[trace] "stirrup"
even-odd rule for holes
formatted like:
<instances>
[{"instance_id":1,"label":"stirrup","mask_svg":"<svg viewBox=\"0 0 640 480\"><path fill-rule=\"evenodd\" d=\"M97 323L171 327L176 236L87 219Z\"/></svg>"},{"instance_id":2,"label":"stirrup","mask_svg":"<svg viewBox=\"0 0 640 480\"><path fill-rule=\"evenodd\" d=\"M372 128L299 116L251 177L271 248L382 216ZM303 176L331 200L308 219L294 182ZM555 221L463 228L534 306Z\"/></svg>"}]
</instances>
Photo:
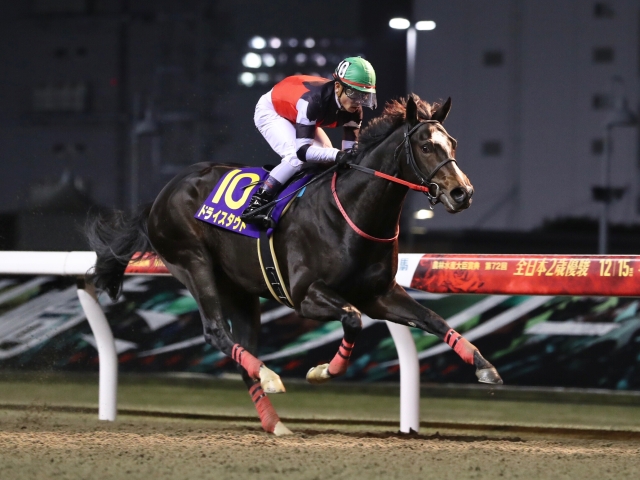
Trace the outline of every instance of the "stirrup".
<instances>
[{"instance_id":1,"label":"stirrup","mask_svg":"<svg viewBox=\"0 0 640 480\"><path fill-rule=\"evenodd\" d=\"M276 224L271 217L264 217L260 215L253 217L249 217L249 219L242 219L247 224L253 225L257 227L262 230L262 229L266 230L275 228Z\"/></svg>"},{"instance_id":2,"label":"stirrup","mask_svg":"<svg viewBox=\"0 0 640 480\"><path fill-rule=\"evenodd\" d=\"M248 214L242 214L240 217L243 222L250 224L255 225L261 228L267 229L276 227L276 222L272 219L271 215L273 208L263 211L257 213L253 212L249 212Z\"/></svg>"}]
</instances>

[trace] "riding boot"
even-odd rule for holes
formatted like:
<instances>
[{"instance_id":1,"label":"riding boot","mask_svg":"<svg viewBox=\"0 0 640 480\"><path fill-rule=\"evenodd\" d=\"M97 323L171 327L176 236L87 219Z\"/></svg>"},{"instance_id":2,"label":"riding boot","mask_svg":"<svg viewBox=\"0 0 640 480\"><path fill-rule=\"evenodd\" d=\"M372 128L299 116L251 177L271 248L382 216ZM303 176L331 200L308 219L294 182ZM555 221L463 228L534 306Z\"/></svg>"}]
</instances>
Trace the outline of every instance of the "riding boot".
<instances>
[{"instance_id":1,"label":"riding boot","mask_svg":"<svg viewBox=\"0 0 640 480\"><path fill-rule=\"evenodd\" d=\"M269 176L262 185L253 195L249 203L249 206L242 212L241 219L247 223L269 226L270 222L270 214L272 209L269 208L254 214L255 211L275 199L281 188L280 182L273 177Z\"/></svg>"}]
</instances>

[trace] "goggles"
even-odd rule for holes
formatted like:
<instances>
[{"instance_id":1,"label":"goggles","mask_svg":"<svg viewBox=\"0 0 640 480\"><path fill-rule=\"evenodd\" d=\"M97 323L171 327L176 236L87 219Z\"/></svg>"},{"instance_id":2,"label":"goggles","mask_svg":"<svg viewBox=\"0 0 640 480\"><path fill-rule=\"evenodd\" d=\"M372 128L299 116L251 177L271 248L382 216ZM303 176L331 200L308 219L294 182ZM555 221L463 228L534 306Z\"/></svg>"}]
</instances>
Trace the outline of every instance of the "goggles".
<instances>
[{"instance_id":1,"label":"goggles","mask_svg":"<svg viewBox=\"0 0 640 480\"><path fill-rule=\"evenodd\" d=\"M345 86L344 87L344 92L347 97L354 103L360 106L371 108L375 108L377 104L376 99L376 93L372 93L364 92Z\"/></svg>"}]
</instances>

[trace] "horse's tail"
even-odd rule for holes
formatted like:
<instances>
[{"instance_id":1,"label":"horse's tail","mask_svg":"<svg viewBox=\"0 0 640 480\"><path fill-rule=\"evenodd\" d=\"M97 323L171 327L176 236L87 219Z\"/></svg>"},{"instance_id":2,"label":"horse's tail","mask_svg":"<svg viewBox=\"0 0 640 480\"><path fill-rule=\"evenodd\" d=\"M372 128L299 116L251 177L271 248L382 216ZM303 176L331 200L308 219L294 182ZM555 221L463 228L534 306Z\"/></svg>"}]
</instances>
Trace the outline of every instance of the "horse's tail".
<instances>
[{"instance_id":1,"label":"horse's tail","mask_svg":"<svg viewBox=\"0 0 640 480\"><path fill-rule=\"evenodd\" d=\"M116 300L121 291L126 267L130 261L153 249L148 236L147 220L151 209L151 204L140 209L137 213L129 215L121 211L115 211L107 215L99 215L88 221L85 227L85 232L90 248L96 252L97 258L94 272L91 276L93 282L98 290L106 291L112 299Z\"/></svg>"}]
</instances>

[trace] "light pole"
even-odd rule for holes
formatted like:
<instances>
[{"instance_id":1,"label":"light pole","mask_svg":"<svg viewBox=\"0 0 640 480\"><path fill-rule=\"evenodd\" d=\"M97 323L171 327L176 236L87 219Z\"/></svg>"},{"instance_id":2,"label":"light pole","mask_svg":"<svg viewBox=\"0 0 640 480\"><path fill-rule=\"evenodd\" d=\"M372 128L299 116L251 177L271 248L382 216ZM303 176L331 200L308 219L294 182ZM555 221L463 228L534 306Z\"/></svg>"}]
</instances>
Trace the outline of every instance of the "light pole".
<instances>
[{"instance_id":1,"label":"light pole","mask_svg":"<svg viewBox=\"0 0 640 480\"><path fill-rule=\"evenodd\" d=\"M392 18L389 22L389 26L394 29L401 30L407 30L406 37L406 48L407 52L406 63L406 84L407 94L413 93L415 86L415 73L416 53L417 31L429 31L435 29L436 23L430 20L424 21L419 21L412 25L408 19L402 18Z\"/></svg>"},{"instance_id":2,"label":"light pole","mask_svg":"<svg viewBox=\"0 0 640 480\"><path fill-rule=\"evenodd\" d=\"M415 84L415 71L416 57L417 31L427 31L434 30L436 26L435 22L430 20L424 21L419 21L412 24L408 19L402 18L392 18L389 22L389 27L396 30L406 30L406 95L414 94ZM429 216L424 216L425 210L412 211L416 208L412 206L408 209L411 213L409 219L409 249L412 250L414 246L415 235L423 233L426 230L416 225L416 220L423 220L434 216L431 210Z\"/></svg>"},{"instance_id":3,"label":"light pole","mask_svg":"<svg viewBox=\"0 0 640 480\"><path fill-rule=\"evenodd\" d=\"M627 100L622 89L622 79L617 76L612 78L612 86L613 107L605 122L605 136L603 158L601 169L601 175L602 185L594 186L592 190L594 200L602 203L599 221L598 252L602 256L608 253L608 221L610 204L622 198L625 192L626 187L614 187L610 186L611 161L613 130L616 127L633 126L638 124L638 117L629 109Z\"/></svg>"}]
</instances>

